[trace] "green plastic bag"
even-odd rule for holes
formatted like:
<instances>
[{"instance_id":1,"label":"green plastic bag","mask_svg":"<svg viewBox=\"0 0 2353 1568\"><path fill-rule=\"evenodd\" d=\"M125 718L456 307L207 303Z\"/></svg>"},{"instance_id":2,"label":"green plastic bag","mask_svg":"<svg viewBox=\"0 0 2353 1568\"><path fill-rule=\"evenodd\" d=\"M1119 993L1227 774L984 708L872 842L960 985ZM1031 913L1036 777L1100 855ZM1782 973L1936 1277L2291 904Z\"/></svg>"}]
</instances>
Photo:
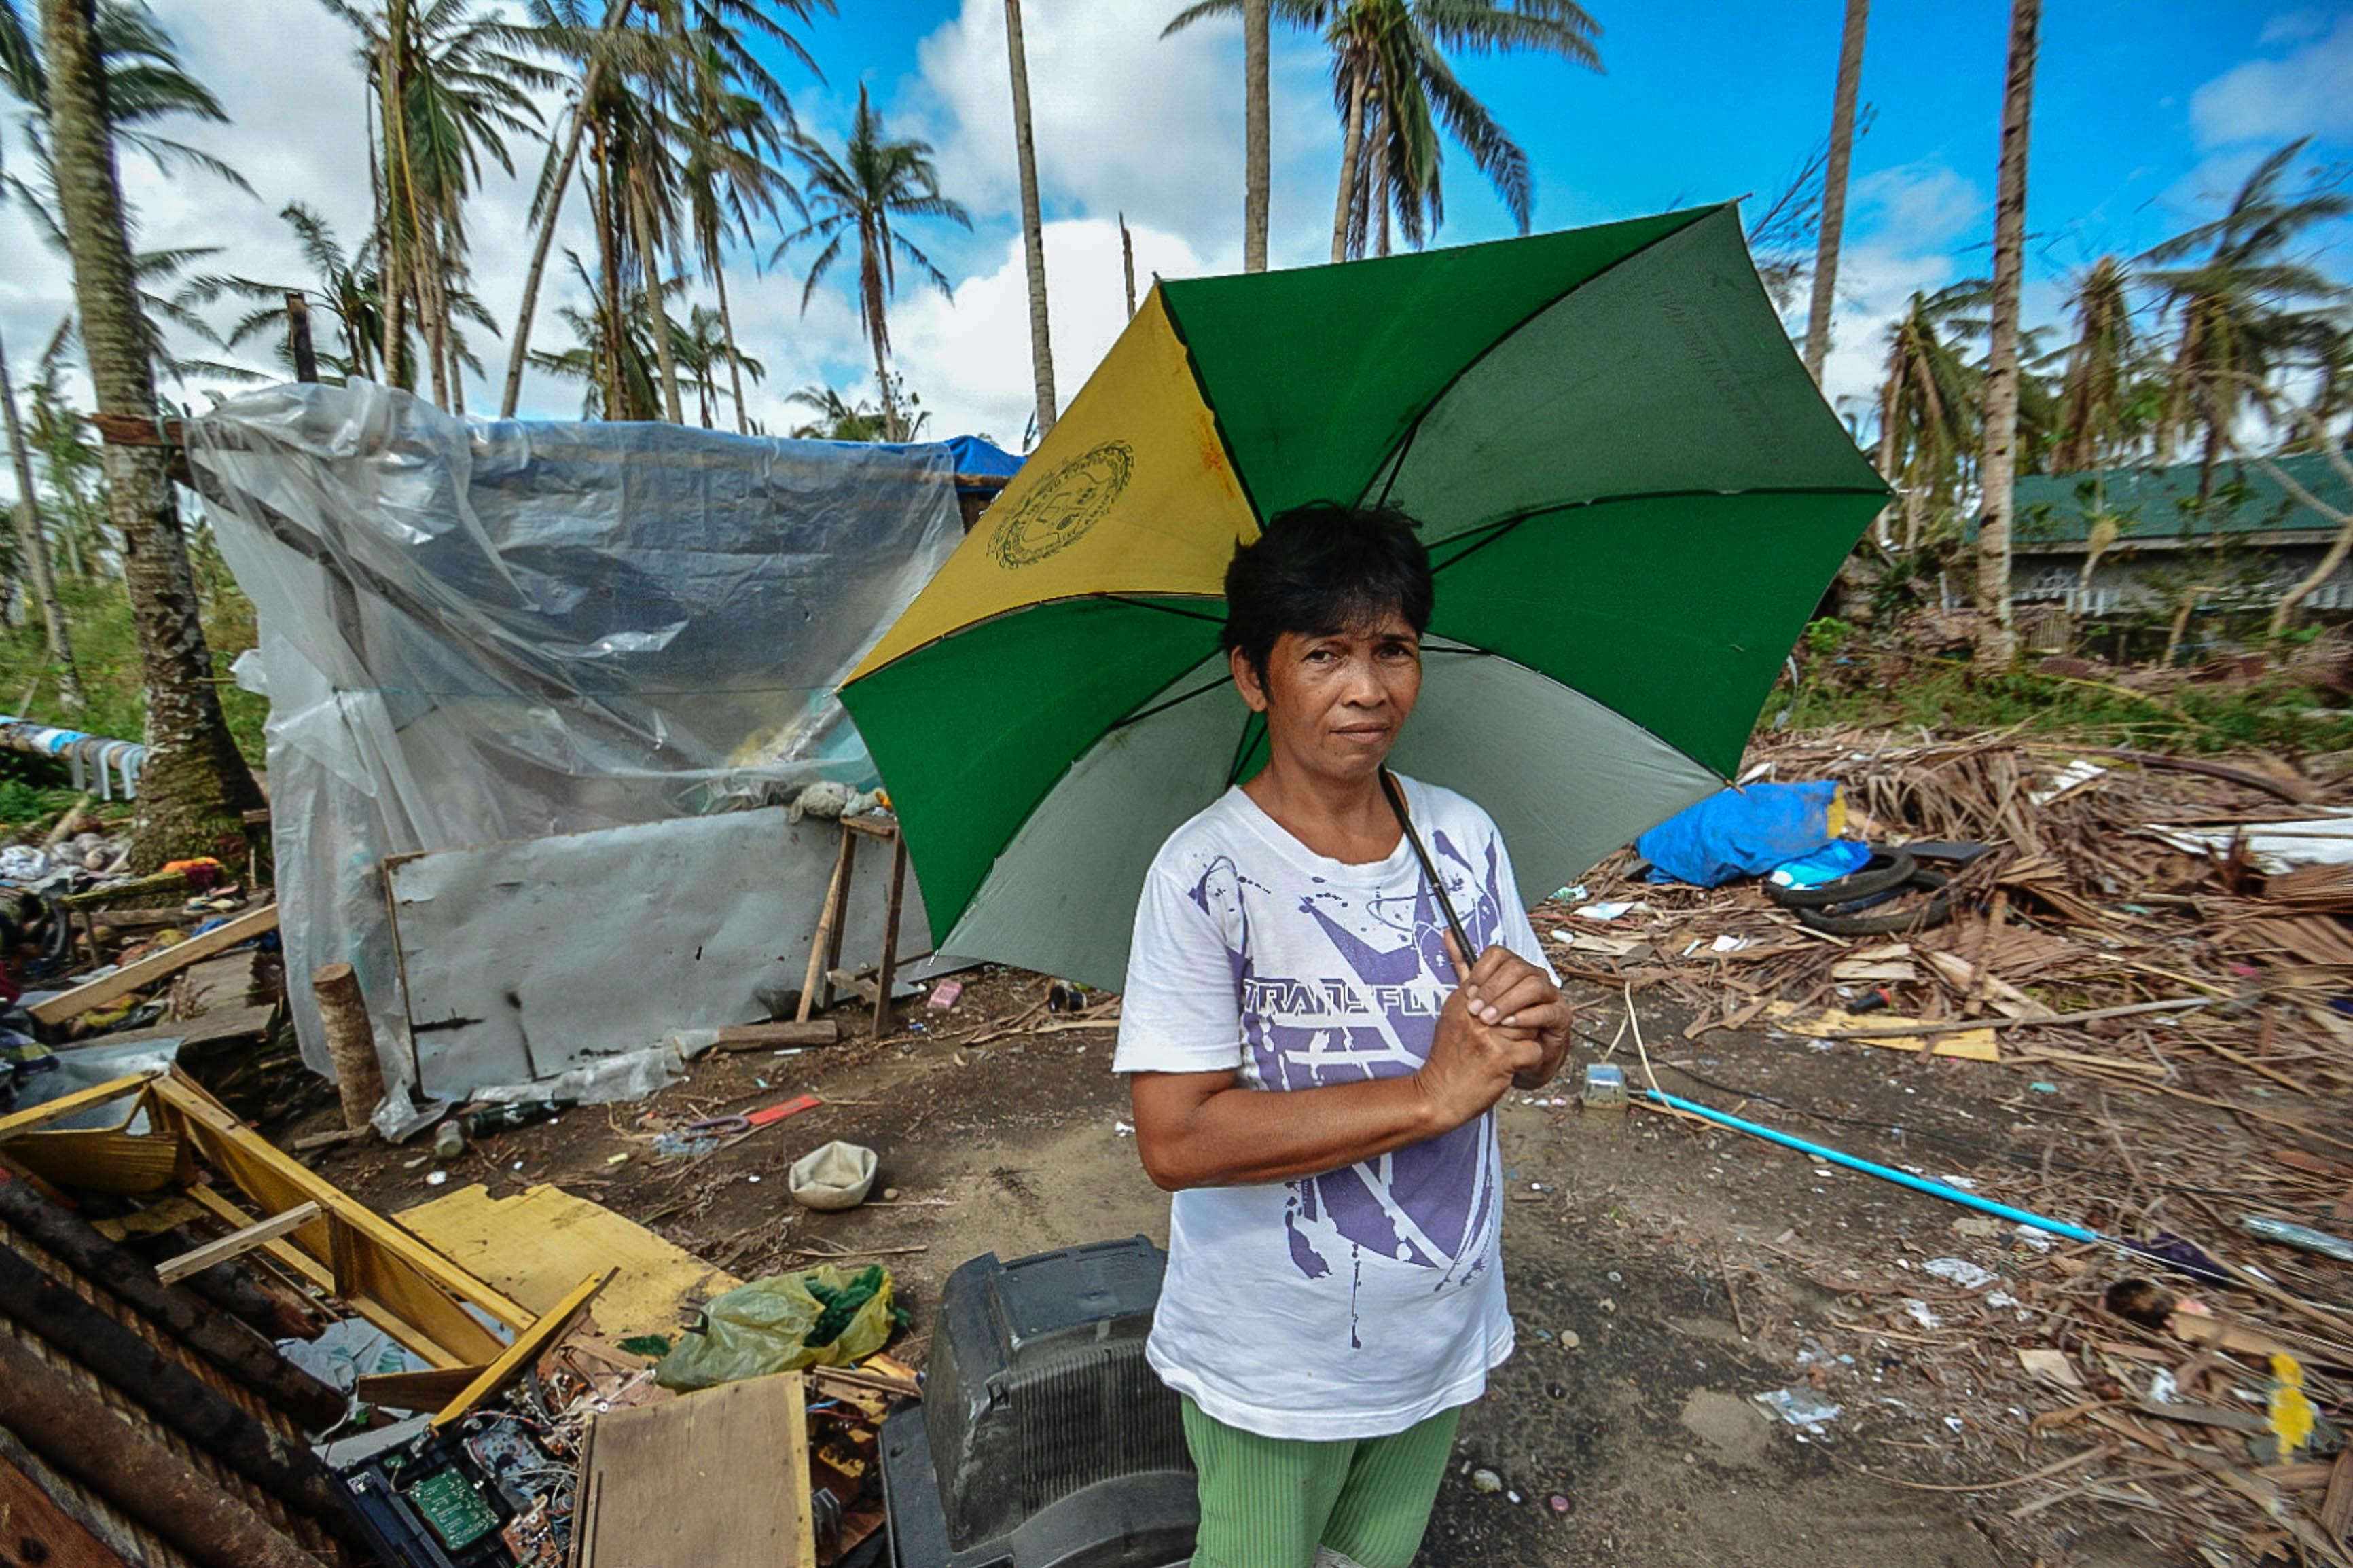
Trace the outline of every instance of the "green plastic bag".
<instances>
[{"instance_id":1,"label":"green plastic bag","mask_svg":"<svg viewBox=\"0 0 2353 1568\"><path fill-rule=\"evenodd\" d=\"M715 1298L704 1306L702 1331L688 1333L655 1366L659 1384L682 1393L816 1365L848 1366L881 1350L902 1318L892 1307L891 1277L881 1265L872 1265L856 1276L847 1276L828 1263L808 1270L752 1281Z\"/></svg>"}]
</instances>

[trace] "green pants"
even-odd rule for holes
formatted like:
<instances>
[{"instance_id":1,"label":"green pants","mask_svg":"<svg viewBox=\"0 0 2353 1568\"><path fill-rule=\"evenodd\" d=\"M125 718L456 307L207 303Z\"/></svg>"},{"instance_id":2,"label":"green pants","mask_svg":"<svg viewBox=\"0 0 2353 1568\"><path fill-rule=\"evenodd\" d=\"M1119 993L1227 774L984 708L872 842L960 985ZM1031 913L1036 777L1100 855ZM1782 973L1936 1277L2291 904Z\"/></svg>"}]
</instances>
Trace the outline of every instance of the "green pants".
<instances>
[{"instance_id":1,"label":"green pants","mask_svg":"<svg viewBox=\"0 0 2353 1568\"><path fill-rule=\"evenodd\" d=\"M1311 1441L1263 1437L1218 1422L1187 1396L1181 1408L1185 1435L1198 1474L1201 1521L1191 1568L1313 1568L1320 1545L1360 1568L1409 1568L1419 1546L1455 1436L1461 1410L1445 1410L1398 1434L1367 1440Z\"/></svg>"}]
</instances>

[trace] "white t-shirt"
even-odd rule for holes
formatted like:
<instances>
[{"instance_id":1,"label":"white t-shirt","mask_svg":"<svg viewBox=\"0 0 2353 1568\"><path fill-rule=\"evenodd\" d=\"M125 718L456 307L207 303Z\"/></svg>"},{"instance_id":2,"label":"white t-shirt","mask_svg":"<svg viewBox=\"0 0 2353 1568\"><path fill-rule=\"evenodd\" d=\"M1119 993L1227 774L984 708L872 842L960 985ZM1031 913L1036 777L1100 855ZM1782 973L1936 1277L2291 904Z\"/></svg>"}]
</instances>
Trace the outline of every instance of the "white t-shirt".
<instances>
[{"instance_id":1,"label":"white t-shirt","mask_svg":"<svg viewBox=\"0 0 2353 1568\"><path fill-rule=\"evenodd\" d=\"M1514 1349L1500 1262L1501 1169L1493 1111L1446 1134L1341 1170L1287 1182L1184 1190L1173 1198L1168 1266L1146 1356L1165 1382L1220 1422L1270 1437L1331 1441L1388 1436L1482 1394L1487 1373ZM1274 1092L1409 1074L1427 1058L1440 1010L1457 983L1441 938L1446 925L1407 841L1379 863L1354 867L1314 853L1235 787L1172 834L1155 859L1139 902L1114 1068L1118 1072L1238 1070L1245 1086ZM1476 950L1499 943L1550 971L1519 898L1501 837L1484 812L1459 794L1403 779L1409 812Z\"/></svg>"}]
</instances>

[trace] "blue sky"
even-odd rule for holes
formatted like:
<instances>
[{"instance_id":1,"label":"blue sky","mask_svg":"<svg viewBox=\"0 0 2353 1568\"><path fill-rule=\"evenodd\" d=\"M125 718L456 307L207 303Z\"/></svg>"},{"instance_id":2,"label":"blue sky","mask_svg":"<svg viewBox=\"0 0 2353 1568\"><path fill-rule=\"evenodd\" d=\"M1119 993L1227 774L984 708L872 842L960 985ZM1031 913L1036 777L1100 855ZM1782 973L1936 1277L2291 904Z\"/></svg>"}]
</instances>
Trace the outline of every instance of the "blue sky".
<instances>
[{"instance_id":1,"label":"blue sky","mask_svg":"<svg viewBox=\"0 0 2353 1568\"><path fill-rule=\"evenodd\" d=\"M2211 213L2257 158L2295 135L2314 134L2311 165L2353 165L2353 5L2052 0L2045 12L2030 186L2030 316L2056 313L2065 274L2105 251L2135 252ZM1470 59L1461 73L1530 153L1537 181L1536 227L1556 228L1746 195L1767 204L1827 131L1843 0L1595 2L1605 74L1536 57ZM1237 268L1241 237L1239 25L1208 23L1170 42L1155 37L1178 0L1027 0L1029 48L1045 201L1057 369L1066 402L1123 323L1115 215L1127 214L1144 271L1184 275ZM953 299L903 287L892 316L897 362L935 416L935 433L971 428L1018 440L1030 386L999 0L841 0L842 14L806 31L828 82L779 64L808 125L838 136L863 80L897 132L934 141L945 188L975 211L972 234L936 225L912 229L955 280ZM1850 408L1868 397L1883 327L1911 292L1985 270L2008 20L2007 0L1881 0L1873 16L1862 95L1877 115L1858 150L1829 392ZM312 0L153 0L235 121L189 136L242 167L260 199L132 165L125 175L152 244L220 244L223 268L270 278L297 271L275 210L299 196L353 236L366 224L364 129L347 34ZM783 394L818 379L871 396L869 363L846 289L828 287L803 314L797 276L754 273L749 255L729 282L742 338L770 369L754 409L773 429L791 419ZM1277 31L1274 247L1278 265L1320 262L1326 248L1338 136L1314 40ZM20 374L65 306L66 278L13 216L0 219L0 319ZM524 259L523 181L491 180L474 224L478 291L502 319L511 314ZM1459 152L1449 158L1447 243L1506 235L1508 218ZM524 412L576 416L577 391L533 377ZM517 149L527 178L537 150Z\"/></svg>"}]
</instances>

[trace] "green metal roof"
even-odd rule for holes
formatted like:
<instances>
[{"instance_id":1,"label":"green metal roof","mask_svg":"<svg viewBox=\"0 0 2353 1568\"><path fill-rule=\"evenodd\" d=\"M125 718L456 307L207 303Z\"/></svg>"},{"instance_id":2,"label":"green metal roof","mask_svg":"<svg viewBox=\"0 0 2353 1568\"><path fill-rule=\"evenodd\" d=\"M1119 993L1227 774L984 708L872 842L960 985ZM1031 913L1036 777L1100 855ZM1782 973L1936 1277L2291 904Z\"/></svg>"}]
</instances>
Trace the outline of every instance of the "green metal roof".
<instances>
[{"instance_id":1,"label":"green metal roof","mask_svg":"<svg viewBox=\"0 0 2353 1568\"><path fill-rule=\"evenodd\" d=\"M2013 548L2031 552L2035 546L2086 542L2094 514L2104 510L2118 518L2117 544L2137 540L2239 536L2284 531L2334 530L2335 521L2297 500L2258 463L2230 460L2217 465L2211 499L2202 510L2197 500L2200 466L2189 464L2022 477L2013 488L2017 522ZM2353 506L2353 490L2318 453L2274 459L2297 483L2332 507Z\"/></svg>"}]
</instances>

